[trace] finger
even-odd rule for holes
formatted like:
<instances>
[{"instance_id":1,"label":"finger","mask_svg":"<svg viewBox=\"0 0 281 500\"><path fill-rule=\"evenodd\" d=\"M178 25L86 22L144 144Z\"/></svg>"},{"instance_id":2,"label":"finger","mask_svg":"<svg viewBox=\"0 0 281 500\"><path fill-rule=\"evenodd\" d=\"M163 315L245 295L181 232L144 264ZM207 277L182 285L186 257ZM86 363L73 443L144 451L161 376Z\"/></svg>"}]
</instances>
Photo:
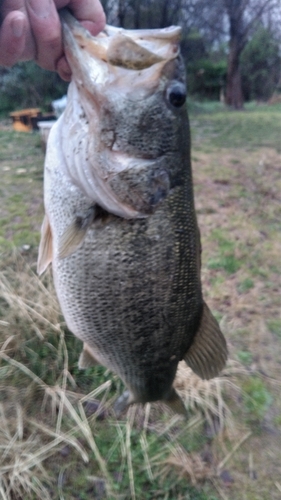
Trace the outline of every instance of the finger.
<instances>
[{"instance_id":1,"label":"finger","mask_svg":"<svg viewBox=\"0 0 281 500\"><path fill-rule=\"evenodd\" d=\"M104 29L106 20L104 11L101 4L99 0L70 0L69 7L72 11L74 15L78 20L83 21L87 21L87 26L85 26L94 36Z\"/></svg>"},{"instance_id":2,"label":"finger","mask_svg":"<svg viewBox=\"0 0 281 500\"><path fill-rule=\"evenodd\" d=\"M30 23L35 41L36 45L36 62L42 67L49 70L55 71L58 60L62 57L63 53L61 30L61 26L58 14L55 5L52 0L27 0L26 4Z\"/></svg>"},{"instance_id":3,"label":"finger","mask_svg":"<svg viewBox=\"0 0 281 500\"><path fill-rule=\"evenodd\" d=\"M15 11L8 14L3 21L0 30L0 64L6 66L11 66L20 60L21 60L25 47L26 39L26 35L28 24L27 18L23 13L18 11Z\"/></svg>"},{"instance_id":4,"label":"finger","mask_svg":"<svg viewBox=\"0 0 281 500\"><path fill-rule=\"evenodd\" d=\"M69 65L65 57L63 57L59 59L56 69L62 79L66 81L70 81L71 79L71 70Z\"/></svg>"},{"instance_id":5,"label":"finger","mask_svg":"<svg viewBox=\"0 0 281 500\"><path fill-rule=\"evenodd\" d=\"M96 35L104 29L106 20L105 14L102 6L99 0L55 0L55 3L58 9L66 6L70 8L74 16L77 20L81 21L85 28L89 30L92 35Z\"/></svg>"},{"instance_id":6,"label":"finger","mask_svg":"<svg viewBox=\"0 0 281 500\"><path fill-rule=\"evenodd\" d=\"M98 21L94 22L90 21L84 21L80 20L81 23L84 27L86 29L91 33L91 35L95 36L103 30L105 26L105 22L103 21Z\"/></svg>"}]
</instances>

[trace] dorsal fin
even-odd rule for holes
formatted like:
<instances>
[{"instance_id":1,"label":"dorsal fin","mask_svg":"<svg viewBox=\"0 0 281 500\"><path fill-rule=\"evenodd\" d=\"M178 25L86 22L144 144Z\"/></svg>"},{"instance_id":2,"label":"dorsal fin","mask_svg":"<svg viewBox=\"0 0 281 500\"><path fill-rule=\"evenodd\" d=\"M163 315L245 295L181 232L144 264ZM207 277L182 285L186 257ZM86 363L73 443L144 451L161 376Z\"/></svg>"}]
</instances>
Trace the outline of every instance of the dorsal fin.
<instances>
[{"instance_id":1,"label":"dorsal fin","mask_svg":"<svg viewBox=\"0 0 281 500\"><path fill-rule=\"evenodd\" d=\"M204 302L202 315L200 325L193 342L184 357L185 361L197 375L203 379L210 379L219 375L220 371L224 368L227 358L228 353L225 339L221 331L217 321L209 309L206 303Z\"/></svg>"},{"instance_id":2,"label":"dorsal fin","mask_svg":"<svg viewBox=\"0 0 281 500\"><path fill-rule=\"evenodd\" d=\"M38 252L37 271L40 276L52 261L53 255L53 240L51 228L48 217L49 216L45 215L43 221L41 229L41 238Z\"/></svg>"}]
</instances>

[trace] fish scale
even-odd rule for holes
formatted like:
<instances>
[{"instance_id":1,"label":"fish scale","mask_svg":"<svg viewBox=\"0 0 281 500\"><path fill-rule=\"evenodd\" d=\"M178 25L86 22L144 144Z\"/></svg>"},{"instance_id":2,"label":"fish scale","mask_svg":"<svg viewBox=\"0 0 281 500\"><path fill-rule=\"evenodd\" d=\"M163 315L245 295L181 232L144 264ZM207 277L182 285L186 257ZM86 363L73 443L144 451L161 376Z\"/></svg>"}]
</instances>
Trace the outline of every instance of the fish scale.
<instances>
[{"instance_id":1,"label":"fish scale","mask_svg":"<svg viewBox=\"0 0 281 500\"><path fill-rule=\"evenodd\" d=\"M183 213L184 220L189 211L178 210L179 201L178 190L184 191L184 187L176 189L153 216L146 220L125 221L112 215L111 222L104 226L90 229L81 247L71 256L58 262L54 267L54 275L60 277L60 288L64 290L61 305L65 317L69 318L71 329L82 341L90 345L95 330L95 344L99 353L105 356L110 350L109 345L113 346L115 359L110 358L110 364L122 379L129 379L132 386L140 375L134 371L129 377L128 371L132 358L141 360L143 352L147 355L141 372L145 371L148 381L152 377L157 377L157 370L161 373L163 369L161 361L166 363L167 386L175 370L174 363L169 368L169 359L175 355L178 362L186 352L190 339L187 331L193 331L201 308L200 287L195 264L198 252L195 244L192 250L189 239L192 231L180 232L183 222L178 214ZM68 209L72 201L74 207L83 195L77 190L74 197L69 192L66 196ZM53 224L61 223L63 216L61 209L57 209ZM133 340L142 338L143 342L139 344ZM88 315L81 315L81 310L88 311ZM86 262L82 269L77 263ZM65 228L69 222L69 217L66 217ZM167 238L172 241L167 247ZM170 335L174 329L177 335ZM119 325L116 329L116 317ZM152 367L152 372L148 371L148 367ZM158 237L151 238L151 233Z\"/></svg>"},{"instance_id":2,"label":"fish scale","mask_svg":"<svg viewBox=\"0 0 281 500\"><path fill-rule=\"evenodd\" d=\"M52 262L55 285L61 307L69 329L85 343L78 364L82 368L98 362L114 371L129 389L117 401L115 408L118 414L132 403L162 400L176 412L185 414L186 410L172 385L179 361L184 359L201 378L215 377L223 367L227 357L226 343L217 323L203 300L200 277L200 239L194 206L190 152L189 124L184 103L185 97L184 68L175 46L180 29L133 32L122 30L122 34L107 26L108 36L92 37L66 12L62 17L66 55L73 72L73 79L69 89L67 109L50 132L45 165L45 214L37 268L41 272ZM119 50L114 52L115 40ZM141 46L146 39L145 51ZM124 57L121 48L124 40ZM162 48L160 56L157 43ZM96 72L98 78L91 79Z\"/></svg>"}]
</instances>

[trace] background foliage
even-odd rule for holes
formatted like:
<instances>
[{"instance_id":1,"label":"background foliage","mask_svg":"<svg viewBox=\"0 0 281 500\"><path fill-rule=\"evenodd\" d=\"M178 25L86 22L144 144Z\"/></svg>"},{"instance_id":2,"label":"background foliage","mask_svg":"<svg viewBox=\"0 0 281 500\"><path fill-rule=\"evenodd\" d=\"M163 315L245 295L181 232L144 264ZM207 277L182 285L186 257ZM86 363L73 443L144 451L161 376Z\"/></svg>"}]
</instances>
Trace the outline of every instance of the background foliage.
<instances>
[{"instance_id":1,"label":"background foliage","mask_svg":"<svg viewBox=\"0 0 281 500\"><path fill-rule=\"evenodd\" d=\"M281 90L280 73L280 48L276 39L270 30L261 25L254 34L242 53L241 60L242 84L244 95L247 100L268 100L276 89Z\"/></svg>"},{"instance_id":2,"label":"background foliage","mask_svg":"<svg viewBox=\"0 0 281 500\"><path fill-rule=\"evenodd\" d=\"M82 345L67 329L56 299L51 272L47 271L39 280L35 271L43 212L43 154L38 134L14 132L5 120L0 120L0 364L0 500L226 500L280 500L281 454L281 416L280 383L281 350L280 289L281 213L280 198L281 104L269 105L246 104L244 112L232 113L217 101L200 103L188 100L192 137L192 159L196 204L202 244L202 278L205 299L220 323L228 342L229 362L221 377L208 381L200 380L181 362L175 383L188 408L190 418L185 422L170 414L159 404L134 407L118 421L113 414L112 405L123 389L120 379L99 366L80 371L77 364Z\"/></svg>"},{"instance_id":3,"label":"background foliage","mask_svg":"<svg viewBox=\"0 0 281 500\"><path fill-rule=\"evenodd\" d=\"M280 92L281 70L281 45L280 26L281 0L239 0L235 9L234 0L215 0L211 3L206 0L145 0L141 2L134 0L102 0L109 24L118 25L127 28L157 28L175 24L181 25L183 29L182 42L182 52L186 63L189 93L200 99L219 100L226 92L229 75L229 56L231 51L233 9L236 13L239 5L240 9L239 18L239 31L236 35L239 46L239 70L242 81L242 93L245 100L267 101L275 92ZM67 86L56 74L42 70L32 62L25 62L16 65L12 68L0 68L0 113L11 111L18 108L38 106L47 109L52 100L61 96L66 92Z\"/></svg>"},{"instance_id":4,"label":"background foliage","mask_svg":"<svg viewBox=\"0 0 281 500\"><path fill-rule=\"evenodd\" d=\"M67 84L61 80L57 73L47 71L39 68L33 61L19 63L12 68L0 68L0 93L1 97L0 104L0 112L7 112L18 108L35 107L39 107L48 110L51 101L62 96L67 91Z\"/></svg>"}]
</instances>

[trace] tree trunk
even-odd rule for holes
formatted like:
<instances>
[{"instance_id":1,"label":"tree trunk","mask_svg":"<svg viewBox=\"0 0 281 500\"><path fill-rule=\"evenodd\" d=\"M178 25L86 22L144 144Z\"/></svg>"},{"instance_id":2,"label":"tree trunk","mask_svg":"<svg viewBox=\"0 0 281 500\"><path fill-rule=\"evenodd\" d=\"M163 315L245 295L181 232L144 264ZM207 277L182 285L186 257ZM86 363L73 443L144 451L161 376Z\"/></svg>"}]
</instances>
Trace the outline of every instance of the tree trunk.
<instances>
[{"instance_id":1,"label":"tree trunk","mask_svg":"<svg viewBox=\"0 0 281 500\"><path fill-rule=\"evenodd\" d=\"M117 13L118 21L118 26L123 27L124 27L125 23L125 22L126 11L125 0L119 0L118 5L118 15Z\"/></svg>"},{"instance_id":2,"label":"tree trunk","mask_svg":"<svg viewBox=\"0 0 281 500\"><path fill-rule=\"evenodd\" d=\"M159 26L160 28L164 28L168 26L169 26L168 13L169 2L167 0L162 3L161 16L160 24Z\"/></svg>"},{"instance_id":3,"label":"tree trunk","mask_svg":"<svg viewBox=\"0 0 281 500\"><path fill-rule=\"evenodd\" d=\"M141 25L141 21L140 16L141 16L140 12L141 10L140 6L141 6L140 2L137 2L134 7L134 29L140 29Z\"/></svg>"},{"instance_id":4,"label":"tree trunk","mask_svg":"<svg viewBox=\"0 0 281 500\"><path fill-rule=\"evenodd\" d=\"M240 57L239 42L235 39L231 39L229 46L229 51L227 72L226 93L226 104L234 109L238 110L243 108L243 104L244 100L242 90L242 86L239 61Z\"/></svg>"},{"instance_id":5,"label":"tree trunk","mask_svg":"<svg viewBox=\"0 0 281 500\"><path fill-rule=\"evenodd\" d=\"M240 72L240 58L245 42L245 27L244 16L245 4L244 0L223 0L229 20L229 33L230 37L229 44L229 49L227 73L226 92L226 104L234 109L242 109L244 100L243 98L241 77Z\"/></svg>"}]
</instances>

